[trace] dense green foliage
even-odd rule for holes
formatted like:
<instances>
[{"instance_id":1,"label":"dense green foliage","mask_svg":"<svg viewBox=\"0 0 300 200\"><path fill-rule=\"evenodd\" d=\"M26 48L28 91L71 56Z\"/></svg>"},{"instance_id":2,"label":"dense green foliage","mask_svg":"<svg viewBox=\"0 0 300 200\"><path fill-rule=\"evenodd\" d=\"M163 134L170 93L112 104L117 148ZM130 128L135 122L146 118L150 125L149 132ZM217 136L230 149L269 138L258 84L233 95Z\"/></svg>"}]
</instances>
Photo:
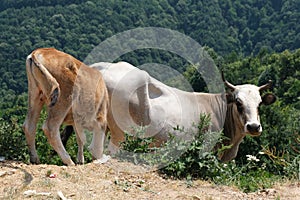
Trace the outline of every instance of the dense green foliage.
<instances>
[{"instance_id":1,"label":"dense green foliage","mask_svg":"<svg viewBox=\"0 0 300 200\"><path fill-rule=\"evenodd\" d=\"M28 155L25 138L21 128L25 118L27 107L27 86L25 66L26 56L34 49L40 47L54 47L71 54L83 61L93 48L106 39L120 32L139 27L163 27L178 31L189 36L204 46L213 59L223 68L227 79L234 84L251 83L260 85L266 83L270 79L274 81L273 92L277 95L278 99L274 105L260 108L263 133L260 137L247 137L241 145L240 150L235 162L231 162L225 167L211 153L201 161L197 160L196 165L188 154L168 169L170 173L193 178L199 169L206 178L210 178L219 183L230 183L244 179L244 183L237 182L245 185L249 179L236 174L246 174L255 177L264 177L276 175L284 175L290 177L297 177L300 160L300 49L300 1L290 0L242 0L238 1L228 0L197 1L191 0L134 0L130 1L112 0L103 1L91 0L64 0L60 1L40 0L2 0L0 6L0 156L4 156L8 159L15 159L28 161ZM198 73L181 58L170 53L157 50L146 49L131 52L122 56L118 60L125 60L137 65L141 65L145 63L161 63L173 67L185 76L195 91L206 91L206 86ZM37 147L42 163L62 164L59 157L54 154L41 130L41 119L37 136ZM74 160L76 156L75 137L69 141L67 148ZM126 148L136 147L141 141L128 137L131 142ZM261 161L256 162L247 160L246 155L257 155ZM178 81L170 79L170 84L178 86ZM148 139L142 148L147 150ZM91 156L85 151L87 162ZM226 177L233 175L230 181L226 182ZM254 189L242 187L248 192ZM198 142L191 145L198 148ZM189 169L192 174L188 174L185 169ZM164 75L162 70L158 75ZM42 119L46 117L43 112ZM192 154L197 155L193 149Z\"/></svg>"},{"instance_id":2,"label":"dense green foliage","mask_svg":"<svg viewBox=\"0 0 300 200\"><path fill-rule=\"evenodd\" d=\"M294 50L300 47L300 33L299 29L300 9L299 1L290 0L286 1L278 0L270 0L266 1L258 0L230 1L232 0L208 1L157 0L150 1L146 0L124 1L117 0L99 1L94 0L90 1L78 0L69 1L23 0L2 0L0 7L0 81L2 90L9 90L8 94L19 94L26 91L26 83L24 65L25 58L32 50L38 47L55 47L73 55L83 61L95 45L119 32L138 27L146 27L151 26L169 28L183 33L193 38L202 45L212 47L219 55L227 55L232 52L243 55L257 54L263 48L272 51L280 52L286 49ZM138 53L138 58L133 58L133 64L136 60L143 61L145 56L149 58L151 54ZM4 96L1 90L0 95Z\"/></svg>"}]
</instances>

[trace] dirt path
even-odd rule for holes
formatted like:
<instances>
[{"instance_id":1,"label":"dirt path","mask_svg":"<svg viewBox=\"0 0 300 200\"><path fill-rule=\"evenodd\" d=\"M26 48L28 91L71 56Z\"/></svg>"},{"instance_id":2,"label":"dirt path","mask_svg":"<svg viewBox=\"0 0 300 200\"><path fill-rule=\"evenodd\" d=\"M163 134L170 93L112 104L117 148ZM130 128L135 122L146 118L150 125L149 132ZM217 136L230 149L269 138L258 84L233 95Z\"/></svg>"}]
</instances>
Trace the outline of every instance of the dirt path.
<instances>
[{"instance_id":1,"label":"dirt path","mask_svg":"<svg viewBox=\"0 0 300 200\"><path fill-rule=\"evenodd\" d=\"M135 166L129 163L120 163L112 158L108 163L102 164L89 163L89 164L71 167L48 165L29 165L19 162L8 161L0 162L0 199L106 199L124 199L128 200L133 199L191 199L196 200L201 199L228 199L232 200L237 199L300 199L300 183L278 185L271 189L247 194L242 192L235 188L224 186L217 186L201 180L194 181L190 184L183 180L178 180L164 179L157 172L135 173L122 172L117 169L126 168L136 168L136 172L140 170Z\"/></svg>"}]
</instances>

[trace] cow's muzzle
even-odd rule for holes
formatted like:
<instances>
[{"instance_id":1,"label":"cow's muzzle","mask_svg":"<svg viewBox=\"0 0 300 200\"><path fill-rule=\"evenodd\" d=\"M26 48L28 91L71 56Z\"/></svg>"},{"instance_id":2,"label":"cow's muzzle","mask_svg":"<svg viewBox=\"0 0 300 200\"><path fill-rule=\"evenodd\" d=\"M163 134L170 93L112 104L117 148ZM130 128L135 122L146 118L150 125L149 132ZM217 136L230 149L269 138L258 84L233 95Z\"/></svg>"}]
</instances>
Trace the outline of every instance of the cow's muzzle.
<instances>
[{"instance_id":1,"label":"cow's muzzle","mask_svg":"<svg viewBox=\"0 0 300 200\"><path fill-rule=\"evenodd\" d=\"M260 124L254 123L247 123L246 126L247 131L250 135L255 136L259 136L261 134L262 130L262 128Z\"/></svg>"}]
</instances>

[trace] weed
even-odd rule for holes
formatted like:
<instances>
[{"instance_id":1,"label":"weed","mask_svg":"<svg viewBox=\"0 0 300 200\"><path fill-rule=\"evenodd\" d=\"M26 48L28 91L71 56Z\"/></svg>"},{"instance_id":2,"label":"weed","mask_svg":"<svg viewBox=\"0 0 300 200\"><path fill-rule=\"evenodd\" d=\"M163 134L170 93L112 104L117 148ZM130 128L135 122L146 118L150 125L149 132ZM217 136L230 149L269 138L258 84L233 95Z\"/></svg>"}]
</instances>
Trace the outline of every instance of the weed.
<instances>
[{"instance_id":1,"label":"weed","mask_svg":"<svg viewBox=\"0 0 300 200\"><path fill-rule=\"evenodd\" d=\"M272 186L278 179L279 181L279 176L276 176L265 170L265 163L261 163L259 158L257 158L259 154L255 156L251 155L246 155L247 159L247 163L243 165L237 165L235 161L232 161L226 164L220 165L222 169L219 176L213 177L213 181L218 184L233 185L237 186L240 189L245 192L253 192L259 189L268 188Z\"/></svg>"},{"instance_id":2,"label":"weed","mask_svg":"<svg viewBox=\"0 0 300 200\"><path fill-rule=\"evenodd\" d=\"M48 177L52 174L52 170L47 170L46 175L46 177Z\"/></svg>"},{"instance_id":3,"label":"weed","mask_svg":"<svg viewBox=\"0 0 300 200\"><path fill-rule=\"evenodd\" d=\"M151 144L156 141L152 138L144 138L144 129L140 128L135 129L136 132L133 134L125 133L125 140L121 145L122 149L118 155L119 158L138 164L145 164L153 166L158 165L162 174L176 178L185 178L187 187L191 187L193 183L193 179L200 178L206 180L210 180L217 184L234 185L245 192L253 192L265 188L271 187L274 183L283 178L271 172L266 168L273 162L283 167L288 174L293 174L296 170L299 177L298 171L300 156L294 157L293 162L286 160L282 152L264 149L255 155L245 155L245 162L240 163L234 160L227 163L223 163L218 160L217 155L231 146L224 146L214 151L207 148L207 143L220 143L224 138L220 132L207 134L208 127L210 124L210 116L200 115L200 122L197 126L198 132L194 134L194 139L191 141L184 141L169 135L170 139L160 147L152 147ZM184 128L175 127L176 130L184 131Z\"/></svg>"},{"instance_id":4,"label":"weed","mask_svg":"<svg viewBox=\"0 0 300 200\"><path fill-rule=\"evenodd\" d=\"M66 178L70 178L72 175L65 171L60 173L62 174L62 177Z\"/></svg>"}]
</instances>

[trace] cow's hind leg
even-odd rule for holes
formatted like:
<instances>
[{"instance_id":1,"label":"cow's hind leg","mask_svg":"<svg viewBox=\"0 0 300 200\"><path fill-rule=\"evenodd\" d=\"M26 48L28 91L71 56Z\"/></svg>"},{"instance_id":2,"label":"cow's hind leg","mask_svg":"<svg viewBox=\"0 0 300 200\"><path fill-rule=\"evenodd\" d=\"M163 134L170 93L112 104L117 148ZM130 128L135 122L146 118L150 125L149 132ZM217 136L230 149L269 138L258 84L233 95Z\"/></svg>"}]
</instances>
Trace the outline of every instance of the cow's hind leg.
<instances>
[{"instance_id":1,"label":"cow's hind leg","mask_svg":"<svg viewBox=\"0 0 300 200\"><path fill-rule=\"evenodd\" d=\"M32 91L29 91L29 106L27 115L23 125L23 130L25 134L27 144L29 149L30 157L30 162L35 164L39 164L40 162L37 154L35 142L36 130L36 125L38 121L42 107L44 103L42 99L41 95L37 89L37 88L30 87Z\"/></svg>"},{"instance_id":2,"label":"cow's hind leg","mask_svg":"<svg viewBox=\"0 0 300 200\"><path fill-rule=\"evenodd\" d=\"M25 134L27 144L29 149L30 157L30 162L38 164L40 162L37 154L35 142L36 130L36 125L38 121L42 107L44 103L44 98L43 94L38 87L37 88L36 82L32 74L32 66L31 59L27 59L26 64L26 71L28 79L28 110L26 118L23 125L23 130Z\"/></svg>"},{"instance_id":3,"label":"cow's hind leg","mask_svg":"<svg viewBox=\"0 0 300 200\"><path fill-rule=\"evenodd\" d=\"M76 140L78 145L77 160L78 164L84 164L84 156L83 152L84 148L84 145L86 141L86 136L85 138L84 130L80 125L76 124L75 128L76 136Z\"/></svg>"},{"instance_id":4,"label":"cow's hind leg","mask_svg":"<svg viewBox=\"0 0 300 200\"><path fill-rule=\"evenodd\" d=\"M49 112L48 117L44 124L43 125L43 130L48 139L48 141L50 144L58 154L62 160L64 164L69 165L74 165L74 163L71 159L71 158L65 149L62 143L59 132L59 128L62 123L63 120L65 115L64 116L62 112L62 116L57 115L57 111L52 110L50 111Z\"/></svg>"},{"instance_id":5,"label":"cow's hind leg","mask_svg":"<svg viewBox=\"0 0 300 200\"><path fill-rule=\"evenodd\" d=\"M42 109L42 105L39 103L37 103L34 109L30 108L28 112L27 116L23 125L23 130L25 134L27 144L29 149L30 157L30 162L35 164L39 164L40 162L37 154L35 142L36 130L36 125L39 118L41 109Z\"/></svg>"}]
</instances>

